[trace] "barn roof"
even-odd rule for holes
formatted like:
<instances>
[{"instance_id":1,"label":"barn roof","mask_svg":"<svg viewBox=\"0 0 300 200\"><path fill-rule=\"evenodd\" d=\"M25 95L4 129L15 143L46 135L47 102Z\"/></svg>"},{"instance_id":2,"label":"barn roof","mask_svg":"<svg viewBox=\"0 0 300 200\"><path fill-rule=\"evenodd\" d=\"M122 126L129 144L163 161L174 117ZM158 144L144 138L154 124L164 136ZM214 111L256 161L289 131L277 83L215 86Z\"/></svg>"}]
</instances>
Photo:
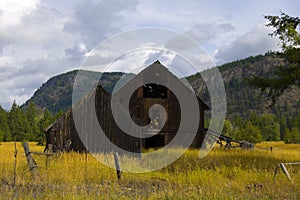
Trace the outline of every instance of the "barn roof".
<instances>
[{"instance_id":1,"label":"barn roof","mask_svg":"<svg viewBox=\"0 0 300 200\"><path fill-rule=\"evenodd\" d=\"M117 88L114 93L115 94L119 93L120 92L126 87L131 84L135 84L137 79L145 79L145 77L143 77L143 74L148 74L146 73L154 74L159 77L161 75L158 73L162 73L165 77L166 76L172 77L172 79L176 80L189 91L195 94L201 107L205 110L206 110L210 109L208 105L196 94L195 93L195 91L176 76L171 72L163 65L158 60L144 69L138 74L132 78L131 76L130 79L130 80ZM149 85L144 85L144 87L149 87ZM153 92L156 92L154 89ZM156 80L152 81L155 82L155 81Z\"/></svg>"}]
</instances>

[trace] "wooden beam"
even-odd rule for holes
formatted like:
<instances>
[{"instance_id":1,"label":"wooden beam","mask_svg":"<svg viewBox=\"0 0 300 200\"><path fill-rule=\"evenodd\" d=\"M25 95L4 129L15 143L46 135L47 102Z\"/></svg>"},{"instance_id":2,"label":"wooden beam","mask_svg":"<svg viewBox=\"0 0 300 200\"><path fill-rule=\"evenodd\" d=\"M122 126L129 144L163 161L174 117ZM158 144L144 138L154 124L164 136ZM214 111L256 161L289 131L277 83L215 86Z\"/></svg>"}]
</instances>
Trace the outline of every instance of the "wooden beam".
<instances>
[{"instance_id":1,"label":"wooden beam","mask_svg":"<svg viewBox=\"0 0 300 200\"><path fill-rule=\"evenodd\" d=\"M36 178L38 174L37 173L37 164L34 159L33 160L32 154L30 150L28 142L23 142L22 145L24 149L24 150L27 160L30 171L34 179L35 178Z\"/></svg>"},{"instance_id":2,"label":"wooden beam","mask_svg":"<svg viewBox=\"0 0 300 200\"><path fill-rule=\"evenodd\" d=\"M119 161L119 156L117 152L115 152L114 155L115 165L116 167L117 177L119 181L121 178L121 171Z\"/></svg>"}]
</instances>

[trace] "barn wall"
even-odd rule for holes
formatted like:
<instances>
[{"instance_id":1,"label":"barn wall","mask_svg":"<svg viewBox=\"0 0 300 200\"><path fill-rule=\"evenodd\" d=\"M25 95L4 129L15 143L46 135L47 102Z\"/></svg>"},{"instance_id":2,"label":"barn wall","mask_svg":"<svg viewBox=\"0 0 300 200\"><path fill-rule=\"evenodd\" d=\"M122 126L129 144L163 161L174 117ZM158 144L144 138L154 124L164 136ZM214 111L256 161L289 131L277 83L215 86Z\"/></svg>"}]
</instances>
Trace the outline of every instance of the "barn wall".
<instances>
[{"instance_id":1,"label":"barn wall","mask_svg":"<svg viewBox=\"0 0 300 200\"><path fill-rule=\"evenodd\" d=\"M93 124L94 115L92 114L96 109L96 115L100 125L109 141L104 138L100 138L86 137L85 139L89 145L93 146L92 151L112 151L112 143L127 151L134 152L140 152L145 145L145 140L131 136L123 132L117 125L112 115L112 108L119 111L126 112L128 111L119 104L111 106L111 95L99 86L85 96L67 112L55 122L46 134L46 143L53 145L54 150L59 151L63 150L68 140L72 140L71 149L73 150L83 152L85 148L76 130L73 118L74 112L78 115L80 126L83 130L79 133L90 133L86 135L91 135L95 130L98 124ZM167 120L164 126L160 132L161 136L157 137L159 144L162 140L164 145L168 144L174 137L178 130L181 119L181 110L180 105L175 95L167 88L167 98L143 98L143 86L135 91L131 97L129 104L129 112L136 124L143 126L148 125L150 121L148 115L150 107L155 104L159 104L163 106L167 113ZM191 95L191 91L179 80L160 64L156 63L146 69L133 79L141 81L146 78L142 73L147 72L161 74L165 76L156 76L157 80L161 79L174 87L181 89L184 98ZM204 129L204 111L209 108L199 99L200 118L199 122L194 121L193 117L187 119L191 124L195 123L199 124L197 134L191 146L192 148L196 148L200 147L205 136ZM127 93L136 83L131 80L117 92L122 95ZM186 126L184 131L187 136L189 133L189 126ZM190 106L189 110L194 110Z\"/></svg>"},{"instance_id":2,"label":"barn wall","mask_svg":"<svg viewBox=\"0 0 300 200\"><path fill-rule=\"evenodd\" d=\"M165 136L161 137L164 142L163 145L167 144L174 138L180 124L180 105L173 93L169 92L168 99L156 98L142 98L142 88L139 88L134 94L130 102L130 112L133 117L133 120L138 124L142 126L149 124L149 117L148 115L149 109L152 105L157 104L164 106L167 112L167 121L161 132ZM113 118L110 104L111 98L109 94L101 87L97 87L95 95L95 106L98 119L102 128L111 142L123 149L132 152L140 152L145 145L145 141L128 135L118 128ZM46 134L46 145L51 144L53 147L54 151L62 151L67 143L68 139L72 141L70 148L75 151L83 152L86 150L77 132L73 119L73 114L72 109L68 111L55 122L50 130ZM89 113L93 112L92 107L85 105L93 103L91 98L86 96L72 108L76 109L80 108L81 114L81 118L80 122L83 128L88 131L93 131L94 124L90 124L92 115ZM200 147L204 138L204 109L200 107L200 115L199 128L196 136L191 146L193 148ZM89 144L97 145L100 151L107 151L112 150L112 148L107 141L101 140L102 142L95 144L98 141L91 138ZM121 109L123 108L116 105L115 109Z\"/></svg>"},{"instance_id":3,"label":"barn wall","mask_svg":"<svg viewBox=\"0 0 300 200\"><path fill-rule=\"evenodd\" d=\"M70 149L75 151L84 152L86 149L79 136L74 123L73 116L73 109L76 109L78 114L77 118L80 124L83 129L81 132L92 132L96 125L91 123L94 121L90 118L94 117L91 113L96 111L97 118L101 127L105 133L107 138L109 138L110 142L105 141L103 138L86 138L86 142L93 147L97 147L96 151L111 151L113 147L109 144L111 142L123 149L132 152L140 152L141 148L141 140L137 138L131 136L125 133L119 129L115 122L113 118L110 104L111 100L110 96L103 88L99 86L94 92L94 96L90 94L86 96L79 102L62 116L53 123L52 127L46 134L46 149L50 143L53 147L53 151L62 151L67 143L68 139L72 141ZM90 106L94 103L91 97L95 97L95 107ZM121 108L115 108L118 109L123 109Z\"/></svg>"},{"instance_id":4,"label":"barn wall","mask_svg":"<svg viewBox=\"0 0 300 200\"><path fill-rule=\"evenodd\" d=\"M180 105L175 95L168 89L167 92L168 92L167 99L159 98L143 98L143 87L139 87L134 93L130 101L130 112L132 116L137 116L136 123L142 126L148 125L150 120L148 115L150 107L156 104L162 105L166 109L167 115L167 120L163 129L159 132L165 136L161 139L164 141L163 146L167 145L175 136L178 130L180 124L181 116L180 109ZM204 129L204 113L205 107L204 109L199 100L199 108L200 116L199 127L195 138L191 145L192 148L196 148L201 147L203 141L205 136ZM159 142L155 140L152 140L156 142L152 145L155 146ZM186 135L189 134L187 130ZM185 92L190 92L189 90Z\"/></svg>"}]
</instances>

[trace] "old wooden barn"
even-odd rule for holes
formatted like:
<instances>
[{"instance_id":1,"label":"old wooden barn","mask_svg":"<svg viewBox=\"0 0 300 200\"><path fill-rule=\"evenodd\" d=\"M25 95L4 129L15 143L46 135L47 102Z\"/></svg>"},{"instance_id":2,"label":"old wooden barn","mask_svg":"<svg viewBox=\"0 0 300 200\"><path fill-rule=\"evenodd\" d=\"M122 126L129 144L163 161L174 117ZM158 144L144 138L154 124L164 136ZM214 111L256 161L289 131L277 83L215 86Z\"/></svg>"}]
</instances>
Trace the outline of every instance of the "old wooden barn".
<instances>
[{"instance_id":1,"label":"old wooden barn","mask_svg":"<svg viewBox=\"0 0 300 200\"><path fill-rule=\"evenodd\" d=\"M111 105L112 96L99 85L86 95L62 116L47 128L46 133L46 146L45 150L55 152L72 150L82 152L86 150L86 144L89 144L88 151L108 151L113 150L111 146L115 145L129 152L141 152L142 149L163 147L173 139L177 132L182 119L181 118L180 104L172 91L166 87L153 81L153 83L147 83L136 89L130 97L129 106L129 113L133 121L140 126L147 126L147 130L143 130L143 134L148 136L144 138L134 137L121 130L115 121L120 119L113 118L112 109L124 109L119 105ZM145 74L155 73L157 78L165 81L181 89L184 95L188 95L194 92L184 84L158 61L149 66L120 88L118 89L117 94L125 94L130 86L135 84L135 81L145 79ZM195 119L184 119L198 125L196 136L190 146L192 148L199 148L202 144L205 135L204 124L204 114L208 107L201 99L197 97L200 116L199 121L192 121ZM152 133L156 133L158 128L164 120L160 119L161 114L159 110L152 110L152 121L149 116L149 108L157 103L165 108L167 117L163 126L157 134ZM96 129L99 129L99 125L105 134L106 138L102 138L94 139L99 136L96 134L92 137ZM91 114L94 108L96 115ZM188 129L185 133L187 137L189 133ZM76 117L76 124L73 122ZM82 134L87 135L84 138Z\"/></svg>"}]
</instances>

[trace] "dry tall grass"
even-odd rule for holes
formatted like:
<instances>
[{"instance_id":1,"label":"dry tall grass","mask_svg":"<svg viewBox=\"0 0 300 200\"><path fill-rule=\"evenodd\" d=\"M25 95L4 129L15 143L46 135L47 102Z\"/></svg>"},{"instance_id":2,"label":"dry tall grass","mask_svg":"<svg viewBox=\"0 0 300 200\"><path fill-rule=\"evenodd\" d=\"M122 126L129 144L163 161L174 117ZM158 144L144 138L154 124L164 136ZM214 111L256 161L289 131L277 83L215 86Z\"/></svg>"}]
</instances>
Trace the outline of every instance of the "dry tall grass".
<instances>
[{"instance_id":1,"label":"dry tall grass","mask_svg":"<svg viewBox=\"0 0 300 200\"><path fill-rule=\"evenodd\" d=\"M39 178L35 180L31 178L24 153L20 143L17 144L18 153L17 160L17 183L13 186L14 174L14 143L1 143L0 148L1 155L0 162L0 199L126 199L300 199L300 166L287 166L294 182L289 181L281 171L274 181L274 168L281 162L291 162L300 161L300 145L290 145L280 143L266 143L258 144L256 150L224 149L215 148L207 157L202 159L198 158L199 152L195 150L189 150L178 160L167 167L155 172L139 174L123 173L121 182L117 180L115 170L105 166L90 155L71 153L49 157L48 163L45 155L33 155L38 165ZM42 151L43 147L30 143L31 151ZM269 150L272 145L273 151Z\"/></svg>"}]
</instances>

